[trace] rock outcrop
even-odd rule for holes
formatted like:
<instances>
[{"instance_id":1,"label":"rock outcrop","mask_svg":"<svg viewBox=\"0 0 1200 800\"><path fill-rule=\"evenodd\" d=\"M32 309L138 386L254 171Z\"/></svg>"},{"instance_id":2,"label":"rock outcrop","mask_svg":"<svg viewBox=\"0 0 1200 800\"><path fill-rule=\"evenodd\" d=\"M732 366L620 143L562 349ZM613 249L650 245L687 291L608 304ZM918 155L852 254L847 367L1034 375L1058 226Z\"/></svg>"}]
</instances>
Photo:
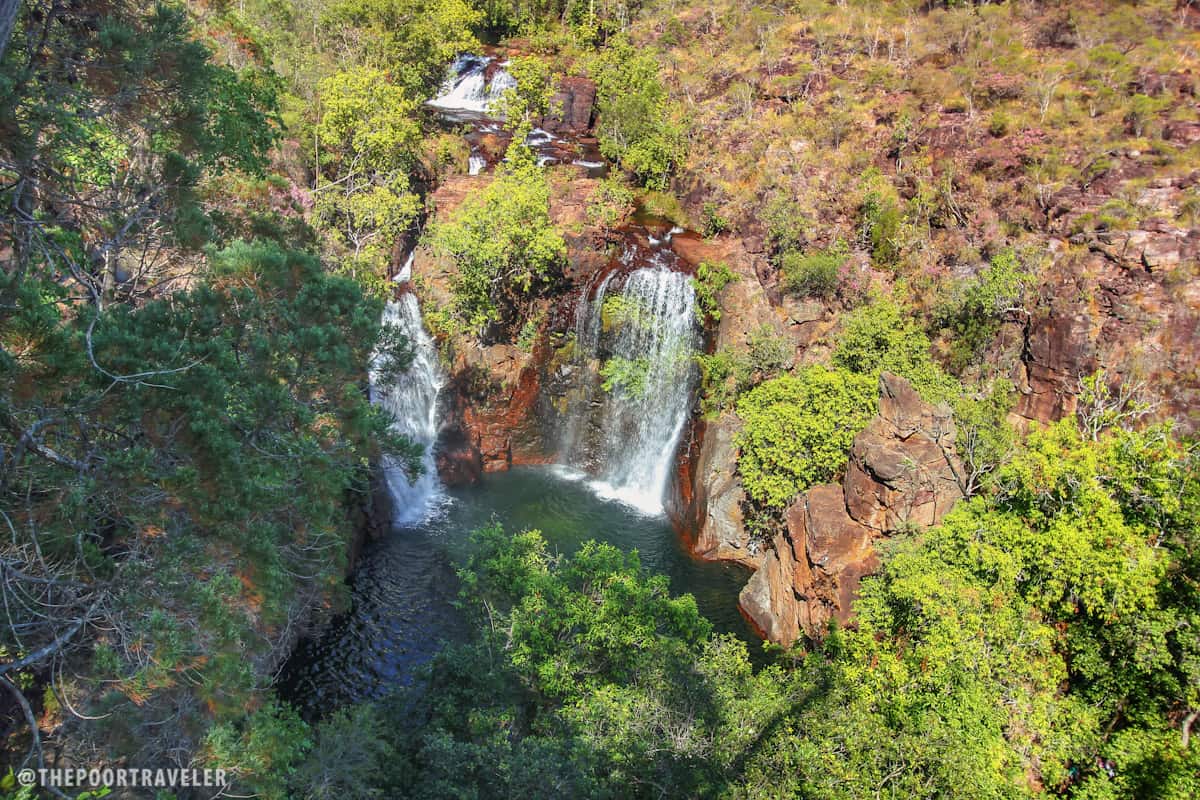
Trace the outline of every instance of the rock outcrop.
<instances>
[{"instance_id":1,"label":"rock outcrop","mask_svg":"<svg viewBox=\"0 0 1200 800\"><path fill-rule=\"evenodd\" d=\"M843 483L814 486L799 496L785 512L786 528L775 540L739 599L742 610L767 638L788 646L802 636L820 637L830 620L849 621L861 578L877 571L879 564L874 545L878 539L906 528L935 525L962 495L958 479L962 470L954 450L955 429L949 407L926 404L904 379L885 374L881 379L880 413L855 439Z\"/></svg>"},{"instance_id":2,"label":"rock outcrop","mask_svg":"<svg viewBox=\"0 0 1200 800\"><path fill-rule=\"evenodd\" d=\"M590 79L576 76L569 76L561 79L557 90L550 100L549 107L550 111L541 121L541 127L548 131L560 133L583 134L590 130L592 123L593 109L596 97L596 86Z\"/></svg>"}]
</instances>

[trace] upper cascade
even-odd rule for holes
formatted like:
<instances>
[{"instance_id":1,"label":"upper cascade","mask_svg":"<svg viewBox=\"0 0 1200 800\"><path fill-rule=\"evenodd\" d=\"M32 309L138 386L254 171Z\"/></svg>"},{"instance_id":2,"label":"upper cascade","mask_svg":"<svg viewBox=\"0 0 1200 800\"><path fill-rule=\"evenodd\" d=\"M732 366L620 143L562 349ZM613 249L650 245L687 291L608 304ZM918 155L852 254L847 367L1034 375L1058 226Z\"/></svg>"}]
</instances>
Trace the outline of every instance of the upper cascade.
<instances>
[{"instance_id":1,"label":"upper cascade","mask_svg":"<svg viewBox=\"0 0 1200 800\"><path fill-rule=\"evenodd\" d=\"M503 63L488 77L489 66L495 61L495 57L464 54L456 59L449 69L438 96L429 101L429 105L444 111L455 111L500 116L490 110L507 89L515 87L517 82L504 68Z\"/></svg>"},{"instance_id":2,"label":"upper cascade","mask_svg":"<svg viewBox=\"0 0 1200 800\"><path fill-rule=\"evenodd\" d=\"M393 523L400 525L410 525L422 521L435 509L444 492L434 460L433 448L438 432L438 395L445 382L434 341L425 329L416 295L406 291L398 300L387 303L383 315L384 325L396 326L407 339L413 351L411 366L401 372L385 371L381 358L377 356L372 363L370 373L371 401L386 410L392 421L389 429L422 446L422 473L413 481L395 459L389 456L384 457L384 473L394 508Z\"/></svg>"}]
</instances>

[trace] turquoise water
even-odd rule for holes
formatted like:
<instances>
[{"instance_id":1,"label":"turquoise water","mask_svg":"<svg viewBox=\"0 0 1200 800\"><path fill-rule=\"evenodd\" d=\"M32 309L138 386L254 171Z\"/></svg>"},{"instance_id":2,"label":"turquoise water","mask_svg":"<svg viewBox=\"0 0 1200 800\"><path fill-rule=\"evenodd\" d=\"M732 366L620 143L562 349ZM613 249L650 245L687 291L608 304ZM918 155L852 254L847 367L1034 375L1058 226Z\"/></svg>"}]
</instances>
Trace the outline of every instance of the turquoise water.
<instances>
[{"instance_id":1,"label":"turquoise water","mask_svg":"<svg viewBox=\"0 0 1200 800\"><path fill-rule=\"evenodd\" d=\"M702 562L691 556L664 516L643 514L620 502L597 497L585 483L554 467L526 467L486 476L481 486L446 491L446 499L432 517L420 525L397 529L365 549L351 581L353 607L333 623L319 639L301 642L280 678L280 691L312 717L349 702L382 696L395 687L410 683L420 665L428 661L444 641L467 635L452 602L457 591L454 569L468 555L470 532L496 519L512 532L534 528L541 530L553 550L569 555L590 538L607 542L626 550L637 550L647 570L669 576L673 592L694 594L700 609L718 631L736 633L757 651L761 644L737 609L737 596L749 573L739 565Z\"/></svg>"}]
</instances>

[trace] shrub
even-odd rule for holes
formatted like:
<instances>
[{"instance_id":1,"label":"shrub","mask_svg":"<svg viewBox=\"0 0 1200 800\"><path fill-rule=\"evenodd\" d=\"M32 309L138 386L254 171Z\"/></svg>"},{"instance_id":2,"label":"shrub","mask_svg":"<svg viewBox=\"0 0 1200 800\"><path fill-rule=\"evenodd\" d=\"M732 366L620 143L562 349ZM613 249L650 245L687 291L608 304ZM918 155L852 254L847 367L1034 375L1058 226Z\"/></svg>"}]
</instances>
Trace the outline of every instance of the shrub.
<instances>
[{"instance_id":1,"label":"shrub","mask_svg":"<svg viewBox=\"0 0 1200 800\"><path fill-rule=\"evenodd\" d=\"M716 203L710 201L705 203L703 207L703 231L705 236L712 237L728 232L732 228L732 223L721 213L720 209Z\"/></svg>"},{"instance_id":2,"label":"shrub","mask_svg":"<svg viewBox=\"0 0 1200 800\"><path fill-rule=\"evenodd\" d=\"M701 410L707 416L715 416L730 407L748 380L749 372L748 363L733 350L726 348L722 348L711 354L701 354L695 357L701 373Z\"/></svg>"},{"instance_id":3,"label":"shrub","mask_svg":"<svg viewBox=\"0 0 1200 800\"><path fill-rule=\"evenodd\" d=\"M658 77L658 64L653 53L637 48L623 36L612 39L594 62L592 72L597 85L598 126L597 133L602 153L608 158L620 161L622 167L634 173L643 186L661 191L667 187L670 174L685 155L684 127L671 117L667 93Z\"/></svg>"},{"instance_id":4,"label":"shrub","mask_svg":"<svg viewBox=\"0 0 1200 800\"><path fill-rule=\"evenodd\" d=\"M634 203L634 194L619 178L609 177L599 183L589 199L586 211L589 222L602 227L614 227L629 213Z\"/></svg>"},{"instance_id":5,"label":"shrub","mask_svg":"<svg viewBox=\"0 0 1200 800\"><path fill-rule=\"evenodd\" d=\"M620 356L614 356L606 361L600 368L603 390L610 393L619 392L631 397L640 398L645 394L647 378L651 365L649 358L628 359Z\"/></svg>"},{"instance_id":6,"label":"shrub","mask_svg":"<svg viewBox=\"0 0 1200 800\"><path fill-rule=\"evenodd\" d=\"M696 274L691 281L695 295L695 305L696 313L702 324L720 322L721 312L718 296L725 287L739 278L724 262L715 263L704 260L697 268Z\"/></svg>"},{"instance_id":7,"label":"shrub","mask_svg":"<svg viewBox=\"0 0 1200 800\"><path fill-rule=\"evenodd\" d=\"M740 450L737 464L746 493L755 502L769 508L782 509L800 492L817 483L834 479L844 469L849 448L855 435L865 427L875 412L877 392L875 379L843 369L831 369L815 365L761 384L738 401L737 412L745 424L737 440Z\"/></svg>"},{"instance_id":8,"label":"shrub","mask_svg":"<svg viewBox=\"0 0 1200 800\"><path fill-rule=\"evenodd\" d=\"M793 341L788 337L781 335L771 324L764 324L749 334L747 341L748 346L747 361L750 372L761 380L771 377L790 368L794 360L795 348Z\"/></svg>"},{"instance_id":9,"label":"shrub","mask_svg":"<svg viewBox=\"0 0 1200 800\"><path fill-rule=\"evenodd\" d=\"M901 255L900 232L903 221L903 210L895 189L882 178L878 177L871 181L860 207L860 230L865 244L870 248L874 262L882 266L896 266Z\"/></svg>"},{"instance_id":10,"label":"shrub","mask_svg":"<svg viewBox=\"0 0 1200 800\"><path fill-rule=\"evenodd\" d=\"M996 110L992 115L989 121L988 131L994 137L1001 138L1008 134L1012 125L1011 117L1007 113L1002 110Z\"/></svg>"},{"instance_id":11,"label":"shrub","mask_svg":"<svg viewBox=\"0 0 1200 800\"><path fill-rule=\"evenodd\" d=\"M786 253L781 260L784 288L793 294L830 299L838 293L842 277L842 269L848 259L848 250L844 242L840 241L830 249L810 253L794 252Z\"/></svg>"},{"instance_id":12,"label":"shrub","mask_svg":"<svg viewBox=\"0 0 1200 800\"><path fill-rule=\"evenodd\" d=\"M1006 313L1020 304L1023 293L1031 277L1010 248L993 257L989 265L976 277L963 283L938 315L938 322L951 333L951 366L955 369L962 369L978 359L983 350L994 338Z\"/></svg>"},{"instance_id":13,"label":"shrub","mask_svg":"<svg viewBox=\"0 0 1200 800\"><path fill-rule=\"evenodd\" d=\"M907 379L922 396L931 401L947 400L958 394L958 384L933 361L928 337L915 321L907 317L895 302L885 299L878 299L848 316L842 329L838 334L838 342L833 355L834 364L857 374L877 379L881 372L889 372Z\"/></svg>"},{"instance_id":14,"label":"shrub","mask_svg":"<svg viewBox=\"0 0 1200 800\"><path fill-rule=\"evenodd\" d=\"M527 303L535 287L546 282L565 256L566 244L549 219L550 188L545 175L532 160L524 148L518 148L518 152L487 187L467 198L448 221L430 227L429 240L434 250L453 259L458 267L452 284L457 312L479 336L493 323L519 324L525 316Z\"/></svg>"},{"instance_id":15,"label":"shrub","mask_svg":"<svg viewBox=\"0 0 1200 800\"><path fill-rule=\"evenodd\" d=\"M772 253L778 253L801 249L806 244L806 232L811 226L811 222L800 210L792 196L783 190L771 197L759 213L760 220L766 225L766 242Z\"/></svg>"}]
</instances>

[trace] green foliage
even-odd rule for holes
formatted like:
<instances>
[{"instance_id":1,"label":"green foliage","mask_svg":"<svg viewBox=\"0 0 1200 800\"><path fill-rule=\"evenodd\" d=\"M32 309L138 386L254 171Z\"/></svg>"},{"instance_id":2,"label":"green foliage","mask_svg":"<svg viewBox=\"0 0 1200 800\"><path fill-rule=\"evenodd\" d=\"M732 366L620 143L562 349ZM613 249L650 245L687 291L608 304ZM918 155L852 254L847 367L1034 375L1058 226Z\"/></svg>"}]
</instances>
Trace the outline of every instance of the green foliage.
<instances>
[{"instance_id":1,"label":"green foliage","mask_svg":"<svg viewBox=\"0 0 1200 800\"><path fill-rule=\"evenodd\" d=\"M766 203L759 215L766 227L767 244L774 255L802 250L807 241L807 233L812 224L804 215L798 206L795 199L786 193L781 192L773 195Z\"/></svg>"},{"instance_id":2,"label":"green foliage","mask_svg":"<svg viewBox=\"0 0 1200 800\"><path fill-rule=\"evenodd\" d=\"M957 432L956 447L964 469L961 487L969 497L989 485L994 473L1010 459L1016 444L1016 435L1007 418L1016 398L1016 392L1011 382L1005 379L998 379L977 395L965 393L953 399L952 404Z\"/></svg>"},{"instance_id":3,"label":"green foliage","mask_svg":"<svg viewBox=\"0 0 1200 800\"><path fill-rule=\"evenodd\" d=\"M604 362L599 371L603 390L607 392L620 392L631 397L640 398L645 394L647 377L652 365L649 359L645 357L630 359L614 356Z\"/></svg>"},{"instance_id":4,"label":"green foliage","mask_svg":"<svg viewBox=\"0 0 1200 800\"><path fill-rule=\"evenodd\" d=\"M667 94L658 77L658 64L652 53L633 46L625 37L616 37L608 42L592 64L592 75L597 84L598 123L597 130L601 151L606 157L620 162L623 168L633 173L643 185L651 189L662 190L667 188L670 175L686 154L684 126L672 117Z\"/></svg>"},{"instance_id":5,"label":"green foliage","mask_svg":"<svg viewBox=\"0 0 1200 800\"><path fill-rule=\"evenodd\" d=\"M960 370L977 362L996 335L1004 318L1012 312L1022 310L1021 304L1024 292L1032 278L1012 250L1005 250L993 257L987 267L976 277L961 283L937 314L939 324L949 332L951 347L951 364Z\"/></svg>"},{"instance_id":6,"label":"green foliage","mask_svg":"<svg viewBox=\"0 0 1200 800\"><path fill-rule=\"evenodd\" d=\"M329 182L317 185L317 222L329 238L346 248L347 272L382 277L394 241L414 220L422 204L410 184L410 172L415 168L422 135L415 118L418 104L404 89L390 82L382 71L361 67L335 74L321 83L322 115L315 132L321 149L321 169L328 173Z\"/></svg>"},{"instance_id":7,"label":"green foliage","mask_svg":"<svg viewBox=\"0 0 1200 800\"><path fill-rule=\"evenodd\" d=\"M549 110L549 104L556 90L556 80L546 61L538 57L514 56L508 60L507 72L516 80L516 85L505 90L496 107L492 111L500 113L507 121L510 127L515 127L546 115Z\"/></svg>"},{"instance_id":8,"label":"green foliage","mask_svg":"<svg viewBox=\"0 0 1200 800\"><path fill-rule=\"evenodd\" d=\"M949 400L960 392L957 382L945 373L932 359L929 339L915 321L905 316L901 307L891 300L878 298L871 303L858 309L846 317L833 354L833 363L857 374L877 378L883 372L893 373L907 379L925 399L930 401Z\"/></svg>"},{"instance_id":9,"label":"green foliage","mask_svg":"<svg viewBox=\"0 0 1200 800\"><path fill-rule=\"evenodd\" d=\"M829 299L836 295L841 285L841 271L849 255L848 249L844 242L840 241L832 247L824 251L807 252L792 251L784 253L780 261L784 286L787 291L803 296L811 296Z\"/></svg>"},{"instance_id":10,"label":"green foliage","mask_svg":"<svg viewBox=\"0 0 1200 800\"><path fill-rule=\"evenodd\" d=\"M791 338L781 334L772 324L764 324L749 333L746 339L746 351L745 360L753 382L757 383L774 376L791 368L795 354L795 344Z\"/></svg>"},{"instance_id":11,"label":"green foliage","mask_svg":"<svg viewBox=\"0 0 1200 800\"><path fill-rule=\"evenodd\" d=\"M646 575L635 556L590 542L569 559L550 555L539 532L507 534L497 526L477 532L479 551L462 574L464 603L479 617L479 641L443 652L432 666L430 687L414 698L428 724L422 729L397 732L397 751L406 766L406 780L392 789L392 796L432 798L470 794L482 797L535 796L652 797L665 785L685 796L710 794L715 764L728 758L714 747L718 698L746 694L740 683L751 676L743 645L710 637L711 627L699 615L692 597L671 598L665 577Z\"/></svg>"},{"instance_id":12,"label":"green foliage","mask_svg":"<svg viewBox=\"0 0 1200 800\"><path fill-rule=\"evenodd\" d=\"M700 354L695 357L701 376L701 407L704 414L709 417L716 416L730 407L748 380L749 374L745 361L734 350L727 348L722 348L711 354Z\"/></svg>"},{"instance_id":13,"label":"green foliage","mask_svg":"<svg viewBox=\"0 0 1200 800\"><path fill-rule=\"evenodd\" d=\"M477 335L482 335L495 323L505 329L521 323L528 314L528 302L533 293L552 279L566 254L566 243L549 219L550 188L545 175L531 159L517 157L498 171L495 179L485 188L467 198L448 220L431 226L427 236L435 251L454 260L457 270L452 281L457 313Z\"/></svg>"},{"instance_id":14,"label":"green foliage","mask_svg":"<svg viewBox=\"0 0 1200 800\"><path fill-rule=\"evenodd\" d=\"M372 69L388 70L391 81L411 97L428 99L439 84L447 64L459 53L475 51L479 44L473 32L483 19L481 13L464 0L339 0L320 9L320 42L344 54L343 60Z\"/></svg>"},{"instance_id":15,"label":"green foliage","mask_svg":"<svg viewBox=\"0 0 1200 800\"><path fill-rule=\"evenodd\" d=\"M901 236L901 227L904 221L904 211L896 191L881 175L869 176L860 209L860 233L864 243L871 251L874 262L881 267L896 267L899 263L902 249Z\"/></svg>"},{"instance_id":16,"label":"green foliage","mask_svg":"<svg viewBox=\"0 0 1200 800\"><path fill-rule=\"evenodd\" d=\"M737 404L737 412L745 424L738 438L738 471L747 494L752 500L768 508L782 509L800 492L812 485L834 479L844 467L854 436L865 427L875 412L877 385L873 379L842 369L833 370L817 365L765 382L742 397Z\"/></svg>"},{"instance_id":17,"label":"green foliage","mask_svg":"<svg viewBox=\"0 0 1200 800\"><path fill-rule=\"evenodd\" d=\"M714 324L720 321L721 315L719 296L723 289L740 277L723 262L702 261L696 269L696 273L691 282L695 295L695 310L701 324Z\"/></svg>"},{"instance_id":18,"label":"green foliage","mask_svg":"<svg viewBox=\"0 0 1200 800\"><path fill-rule=\"evenodd\" d=\"M329 725L346 743L353 775L375 774L360 796L510 796L653 797L683 796L872 798L882 787L900 797L977 798L1046 795L1095 798L1188 797L1195 793L1200 756L1180 743L1179 715L1200 708L1195 627L1198 612L1196 523L1200 512L1200 480L1195 456L1161 427L1137 433L1108 428L1092 441L1068 420L1032 437L1001 470L996 492L963 501L938 527L889 547L880 573L861 582L853 629L833 629L808 652L753 670L743 643L713 635L689 598L670 598L664 577L647 577L634 557L591 543L570 559L552 555L538 532L509 535L497 526L477 532L477 548L462 576L462 603L475 620L476 640L444 650L430 667L427 685L380 707L383 713L424 722L379 727L377 711L363 710L361 732L340 716ZM389 757L381 760L372 742L387 738Z\"/></svg>"},{"instance_id":19,"label":"green foliage","mask_svg":"<svg viewBox=\"0 0 1200 800\"><path fill-rule=\"evenodd\" d=\"M336 711L316 728L313 745L308 755L287 778L292 797L300 796L307 800L340 800L351 797L366 800L389 797L380 787L387 784L394 760L386 738L385 723L377 709L370 705L359 705Z\"/></svg>"},{"instance_id":20,"label":"green foliage","mask_svg":"<svg viewBox=\"0 0 1200 800\"><path fill-rule=\"evenodd\" d=\"M599 182L589 199L586 211L589 222L604 228L612 228L622 221L632 210L634 203L634 192L617 177L610 176Z\"/></svg>"},{"instance_id":21,"label":"green foliage","mask_svg":"<svg viewBox=\"0 0 1200 800\"><path fill-rule=\"evenodd\" d=\"M283 800L288 797L286 789L288 779L294 769L293 765L312 744L308 727L291 708L280 705L270 705L253 713L239 726L227 723L217 725L210 730L205 741L207 763L227 770L231 777L244 778L258 795L269 800Z\"/></svg>"},{"instance_id":22,"label":"green foliage","mask_svg":"<svg viewBox=\"0 0 1200 800\"><path fill-rule=\"evenodd\" d=\"M704 235L710 237L717 236L730 230L732 223L726 217L722 215L719 208L716 203L710 201L705 203L703 209L703 215L702 228Z\"/></svg>"}]
</instances>

